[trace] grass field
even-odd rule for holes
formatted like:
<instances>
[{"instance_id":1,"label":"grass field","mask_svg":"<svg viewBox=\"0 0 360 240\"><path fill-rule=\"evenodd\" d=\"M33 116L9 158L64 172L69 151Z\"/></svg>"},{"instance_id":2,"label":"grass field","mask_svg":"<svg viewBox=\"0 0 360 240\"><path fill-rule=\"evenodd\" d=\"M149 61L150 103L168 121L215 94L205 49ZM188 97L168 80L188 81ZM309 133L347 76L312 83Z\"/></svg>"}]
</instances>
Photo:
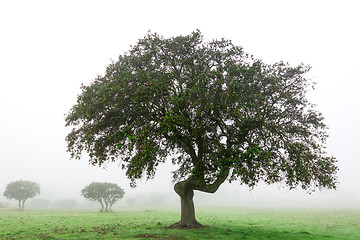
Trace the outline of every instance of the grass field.
<instances>
[{"instance_id":1,"label":"grass field","mask_svg":"<svg viewBox=\"0 0 360 240\"><path fill-rule=\"evenodd\" d=\"M174 239L307 239L339 239L343 240L354 239L360 239L360 210L317 210L309 209L305 210L263 209L197 209L197 220L208 227L189 230L173 229L166 229L167 226L179 220L179 211L162 210L142 211L118 211L107 213L103 213L92 211L48 211L31 210L19 211L1 209L0 214L0 239Z\"/></svg>"}]
</instances>

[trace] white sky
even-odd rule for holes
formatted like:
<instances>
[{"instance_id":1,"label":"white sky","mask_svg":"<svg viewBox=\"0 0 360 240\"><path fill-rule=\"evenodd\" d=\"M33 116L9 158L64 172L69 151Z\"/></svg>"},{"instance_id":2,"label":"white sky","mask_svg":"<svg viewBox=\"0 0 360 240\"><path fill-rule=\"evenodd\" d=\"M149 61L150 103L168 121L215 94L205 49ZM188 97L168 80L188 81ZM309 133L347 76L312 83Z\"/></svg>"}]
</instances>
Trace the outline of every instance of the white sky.
<instances>
[{"instance_id":1,"label":"white sky","mask_svg":"<svg viewBox=\"0 0 360 240\"><path fill-rule=\"evenodd\" d=\"M0 181L1 196L7 183L20 179L36 181L42 186L42 193L45 197L55 193L61 193L63 198L73 198L83 186L93 181L117 182L129 195L143 191L172 191L168 166L164 166L152 182L141 181L137 190L130 189L122 171L115 164L109 166L108 170L89 166L85 157L82 161L69 160L64 138L70 130L64 127L64 116L75 102L81 83L87 84L98 75L104 72L111 59L115 59L150 30L168 37L188 33L199 28L207 40L224 37L243 47L245 51L269 63L280 60L289 61L293 66L303 62L313 67L309 76L318 82L316 90L308 96L324 115L329 128L328 152L339 160L339 179L341 183L338 191L324 191L308 197L302 190L289 192L276 186L255 189L251 194L248 189L235 183L224 185L220 192L206 198L210 200L216 195L237 194L239 205L244 198L253 202L260 201L263 196L273 196L274 200L280 191L283 197L300 198L315 202L316 195L322 201L345 201L360 204L360 176L359 137L360 109L359 44L360 2L355 0L323 1L300 0L284 1L255 0L241 1L197 1L193 0L171 1L63 1L20 1L0 0Z\"/></svg>"}]
</instances>

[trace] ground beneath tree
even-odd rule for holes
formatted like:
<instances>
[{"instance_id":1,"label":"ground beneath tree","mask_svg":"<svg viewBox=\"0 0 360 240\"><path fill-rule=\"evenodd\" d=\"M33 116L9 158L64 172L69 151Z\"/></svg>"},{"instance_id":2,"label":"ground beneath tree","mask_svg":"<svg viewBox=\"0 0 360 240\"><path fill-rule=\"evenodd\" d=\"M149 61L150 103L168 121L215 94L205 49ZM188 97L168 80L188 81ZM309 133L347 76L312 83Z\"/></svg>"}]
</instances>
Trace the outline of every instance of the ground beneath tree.
<instances>
[{"instance_id":1,"label":"ground beneath tree","mask_svg":"<svg viewBox=\"0 0 360 240\"><path fill-rule=\"evenodd\" d=\"M154 239L171 240L176 240L187 239L186 237L182 236L172 235L168 235L164 237L164 236L152 234L143 234L135 236L137 238L143 238Z\"/></svg>"},{"instance_id":2,"label":"ground beneath tree","mask_svg":"<svg viewBox=\"0 0 360 240\"><path fill-rule=\"evenodd\" d=\"M198 222L190 224L183 224L180 222L178 222L173 224L166 228L173 229L187 229L202 228L206 227L206 226L199 223Z\"/></svg>"}]
</instances>

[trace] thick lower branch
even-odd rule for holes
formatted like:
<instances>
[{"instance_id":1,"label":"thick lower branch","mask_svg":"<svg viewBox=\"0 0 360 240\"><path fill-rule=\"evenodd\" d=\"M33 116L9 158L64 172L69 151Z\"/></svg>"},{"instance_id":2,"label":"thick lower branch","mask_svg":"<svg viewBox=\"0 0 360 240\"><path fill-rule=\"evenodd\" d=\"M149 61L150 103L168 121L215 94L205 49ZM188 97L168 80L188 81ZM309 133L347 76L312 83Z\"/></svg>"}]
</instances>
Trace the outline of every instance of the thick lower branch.
<instances>
[{"instance_id":1,"label":"thick lower branch","mask_svg":"<svg viewBox=\"0 0 360 240\"><path fill-rule=\"evenodd\" d=\"M196 190L209 193L215 193L223 182L227 179L229 173L229 169L225 169L212 184L196 184L194 190Z\"/></svg>"}]
</instances>

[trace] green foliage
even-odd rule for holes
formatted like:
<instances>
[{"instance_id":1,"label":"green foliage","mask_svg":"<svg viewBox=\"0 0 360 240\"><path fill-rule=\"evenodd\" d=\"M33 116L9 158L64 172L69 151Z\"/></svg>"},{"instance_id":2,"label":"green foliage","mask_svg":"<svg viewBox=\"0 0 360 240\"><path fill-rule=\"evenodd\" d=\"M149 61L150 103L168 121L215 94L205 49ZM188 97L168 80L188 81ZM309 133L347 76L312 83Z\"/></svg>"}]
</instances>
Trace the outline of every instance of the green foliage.
<instances>
[{"instance_id":1,"label":"green foliage","mask_svg":"<svg viewBox=\"0 0 360 240\"><path fill-rule=\"evenodd\" d=\"M10 199L14 199L18 201L18 205L20 211L24 209L25 202L28 200L26 199L32 198L40 194L40 185L34 182L30 181L19 180L19 181L12 182L7 185L3 195L7 198Z\"/></svg>"},{"instance_id":2,"label":"green foliage","mask_svg":"<svg viewBox=\"0 0 360 240\"><path fill-rule=\"evenodd\" d=\"M97 182L93 182L81 190L81 195L86 198L90 200L99 202L101 206L100 212L101 211L110 211L111 207L120 199L124 196L125 193L123 189L118 186L117 184L104 182L105 183Z\"/></svg>"},{"instance_id":3,"label":"green foliage","mask_svg":"<svg viewBox=\"0 0 360 240\"><path fill-rule=\"evenodd\" d=\"M67 136L68 150L73 158L80 158L83 151L88 151L91 164L98 165L121 158L122 165L134 186L136 180L145 175L150 179L154 176L157 166L171 156L173 163L180 167L173 174L174 182L191 176L200 184L211 185L217 180L221 184L224 177L231 181L238 180L243 184L253 187L261 180L267 183L284 182L291 188L299 186L310 191L316 188L336 188L337 178L336 158L327 155L324 150L327 136L323 117L305 97L308 88L314 85L304 77L311 67L303 65L293 67L284 62L267 64L245 53L242 48L225 39L204 42L200 31L194 31L191 35L166 38L150 33L108 66L104 75L97 78L88 86L82 86L82 91L76 103L66 116L66 125L75 127Z\"/></svg>"},{"instance_id":4,"label":"green foliage","mask_svg":"<svg viewBox=\"0 0 360 240\"><path fill-rule=\"evenodd\" d=\"M0 239L77 239L166 239L185 239L189 240L208 239L257 239L286 239L290 240L329 239L359 239L360 211L355 209L343 210L323 210L313 209L309 210L299 209L295 210L265 209L238 209L222 209L202 210L198 212L199 219L206 225L210 227L185 231L180 229L167 229L166 227L178 218L178 213L173 211L137 211L115 212L103 214L90 211L27 211L26 215L13 211L0 209Z\"/></svg>"}]
</instances>

